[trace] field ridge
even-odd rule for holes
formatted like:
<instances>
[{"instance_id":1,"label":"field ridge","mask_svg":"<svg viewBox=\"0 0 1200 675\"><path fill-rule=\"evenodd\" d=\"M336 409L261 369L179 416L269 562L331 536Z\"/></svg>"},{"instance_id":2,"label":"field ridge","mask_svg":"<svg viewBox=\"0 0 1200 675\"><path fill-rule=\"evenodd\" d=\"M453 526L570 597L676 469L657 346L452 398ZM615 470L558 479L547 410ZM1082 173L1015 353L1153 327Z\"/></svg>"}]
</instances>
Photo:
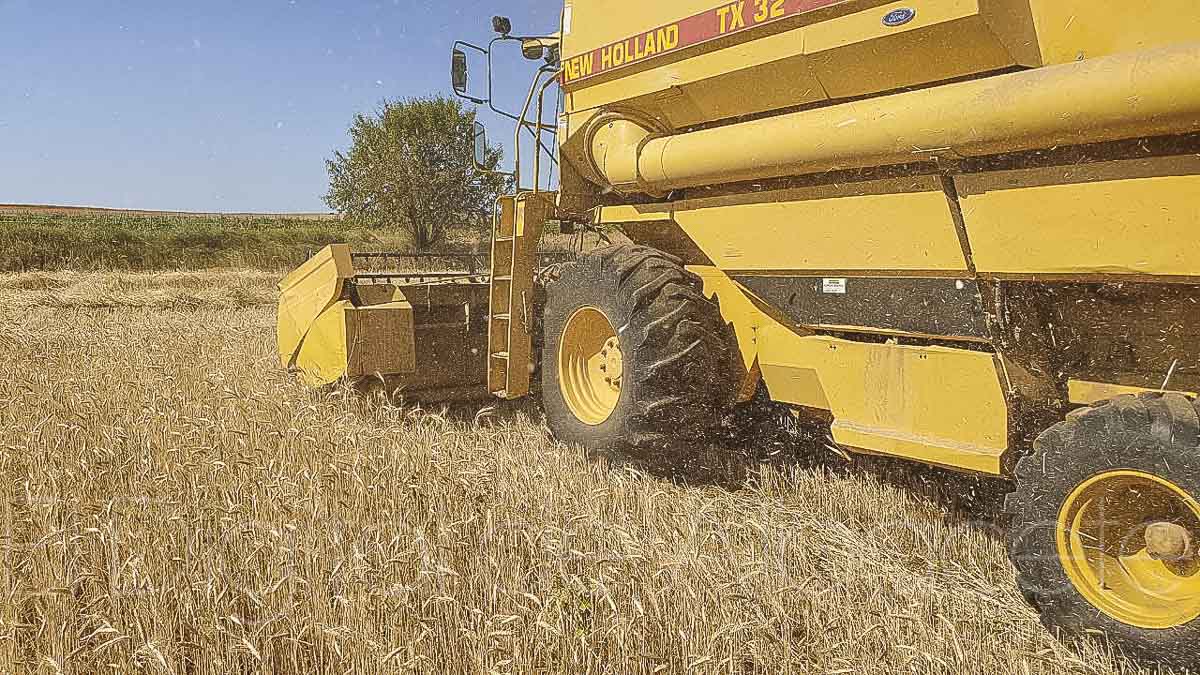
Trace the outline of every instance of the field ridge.
<instances>
[{"instance_id":1,"label":"field ridge","mask_svg":"<svg viewBox=\"0 0 1200 675\"><path fill-rule=\"evenodd\" d=\"M14 204L0 203L0 212L6 211L47 213L146 216L211 217L226 217L237 218L256 217L306 219L338 219L337 214L330 212L212 212L136 209L91 206L32 204Z\"/></svg>"}]
</instances>

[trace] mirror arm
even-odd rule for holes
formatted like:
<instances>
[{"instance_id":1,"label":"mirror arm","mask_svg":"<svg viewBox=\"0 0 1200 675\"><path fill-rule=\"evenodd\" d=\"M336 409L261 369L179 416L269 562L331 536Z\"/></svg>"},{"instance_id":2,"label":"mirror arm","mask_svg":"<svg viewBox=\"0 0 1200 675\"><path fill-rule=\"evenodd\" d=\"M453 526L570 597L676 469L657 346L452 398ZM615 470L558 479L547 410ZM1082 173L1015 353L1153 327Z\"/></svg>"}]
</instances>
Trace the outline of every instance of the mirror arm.
<instances>
[{"instance_id":1,"label":"mirror arm","mask_svg":"<svg viewBox=\"0 0 1200 675\"><path fill-rule=\"evenodd\" d=\"M499 108L494 102L494 84L492 76L493 64L493 47L497 44L503 42L522 42L525 38L509 36L499 36L490 41L486 48L463 41L455 41L454 48L463 47L477 51L486 57L487 68L487 93L485 98L478 98L463 92L454 91L457 96L478 105L487 105L490 110L497 114L520 124L523 120L520 116ZM548 132L556 132L556 128L545 125ZM546 70L549 66L543 66L541 70Z\"/></svg>"},{"instance_id":2,"label":"mirror arm","mask_svg":"<svg viewBox=\"0 0 1200 675\"><path fill-rule=\"evenodd\" d=\"M516 115L497 107L494 103L492 69L493 64L492 59L493 48L496 43L514 41L521 42L518 38L506 36L499 36L490 41L486 50L484 50L487 56L487 65L488 99L487 104L491 110L495 113L517 122L520 123L521 118Z\"/></svg>"},{"instance_id":3,"label":"mirror arm","mask_svg":"<svg viewBox=\"0 0 1200 675\"><path fill-rule=\"evenodd\" d=\"M545 152L553 165L558 166L558 160L540 136L544 133L557 137L557 125L546 124L542 119L544 95L549 86L554 83L561 72L560 67L548 63L539 68L529 90L522 114L518 116L497 107L494 102L494 84L492 76L493 47L500 42L522 42L528 39L550 39L521 37L502 35L491 40L486 48L462 41L455 41L454 49L461 47L474 50L485 55L487 64L487 98L479 98L455 89L455 95L478 105L487 105L492 112L517 122L514 154L514 170L510 172L487 169L476 162L477 168L497 174L513 176L518 192L520 188L520 141L522 129L528 131L535 141L535 167L540 170L541 153ZM534 122L527 119L535 94L537 98L538 119ZM542 78L548 73L552 76L543 83ZM540 176L535 178L535 191L540 180Z\"/></svg>"}]
</instances>

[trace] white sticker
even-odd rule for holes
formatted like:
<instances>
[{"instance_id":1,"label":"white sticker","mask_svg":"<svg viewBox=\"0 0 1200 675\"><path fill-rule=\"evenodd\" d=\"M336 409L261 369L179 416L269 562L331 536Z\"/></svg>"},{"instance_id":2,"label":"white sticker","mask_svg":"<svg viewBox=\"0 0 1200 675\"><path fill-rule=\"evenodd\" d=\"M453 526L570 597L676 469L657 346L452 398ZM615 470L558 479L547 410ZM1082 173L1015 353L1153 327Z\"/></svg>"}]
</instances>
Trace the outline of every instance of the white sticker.
<instances>
[{"instance_id":1,"label":"white sticker","mask_svg":"<svg viewBox=\"0 0 1200 675\"><path fill-rule=\"evenodd\" d=\"M847 293L847 278L824 278L822 284L822 291L826 294L841 294L843 295Z\"/></svg>"},{"instance_id":2,"label":"white sticker","mask_svg":"<svg viewBox=\"0 0 1200 675\"><path fill-rule=\"evenodd\" d=\"M572 5L566 4L563 11L562 30L562 35L565 36L571 33L572 29L573 11Z\"/></svg>"}]
</instances>

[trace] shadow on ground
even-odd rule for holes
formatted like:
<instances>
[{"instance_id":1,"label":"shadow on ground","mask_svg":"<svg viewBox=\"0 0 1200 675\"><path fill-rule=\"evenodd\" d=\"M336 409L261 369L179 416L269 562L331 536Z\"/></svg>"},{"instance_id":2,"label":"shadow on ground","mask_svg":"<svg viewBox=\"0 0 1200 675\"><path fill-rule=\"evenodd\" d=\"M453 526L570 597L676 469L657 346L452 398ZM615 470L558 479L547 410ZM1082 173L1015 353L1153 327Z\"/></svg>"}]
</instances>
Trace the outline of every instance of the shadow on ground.
<instances>
[{"instance_id":1,"label":"shadow on ground","mask_svg":"<svg viewBox=\"0 0 1200 675\"><path fill-rule=\"evenodd\" d=\"M859 454L840 449L829 434L828 419L797 419L784 406L760 400L724 418L719 434L694 446L632 454L619 451L589 451L589 459L605 461L615 469L630 467L658 479L684 485L717 487L729 491L742 490L754 485L765 470L786 471L790 470L819 471L842 477L867 475L880 482L926 500L939 507L948 523L975 529L1001 539L1006 523L1002 505L1011 485L1005 480L971 475L900 459ZM536 396L517 401L456 403L427 409L438 410L450 420L467 424L508 421L522 417L536 422L545 418L542 407Z\"/></svg>"}]
</instances>

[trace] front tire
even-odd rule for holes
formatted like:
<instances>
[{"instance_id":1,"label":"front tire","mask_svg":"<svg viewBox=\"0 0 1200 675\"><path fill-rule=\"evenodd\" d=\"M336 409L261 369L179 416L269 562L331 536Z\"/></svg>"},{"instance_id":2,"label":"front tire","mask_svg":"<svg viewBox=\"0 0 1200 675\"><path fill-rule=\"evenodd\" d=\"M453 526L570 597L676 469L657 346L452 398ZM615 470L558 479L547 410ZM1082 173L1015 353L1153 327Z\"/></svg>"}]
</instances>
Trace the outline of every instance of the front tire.
<instances>
[{"instance_id":1,"label":"front tire","mask_svg":"<svg viewBox=\"0 0 1200 675\"><path fill-rule=\"evenodd\" d=\"M1040 612L1043 622L1051 629L1071 636L1100 631L1124 652L1141 659L1190 668L1200 667L1200 557L1195 550L1200 541L1200 415L1195 405L1179 394L1148 394L1121 397L1075 413L1037 438L1033 452L1017 463L1015 492L1008 496L1007 509L1013 518L1008 547L1023 595Z\"/></svg>"},{"instance_id":2,"label":"front tire","mask_svg":"<svg viewBox=\"0 0 1200 675\"><path fill-rule=\"evenodd\" d=\"M718 308L703 296L700 278L686 271L678 259L646 246L620 245L597 250L562 268L560 277L547 287L541 374L543 397L548 424L557 439L593 450L631 451L651 462L677 464L680 452L694 445L720 422L722 412L730 405L735 395L734 352Z\"/></svg>"}]
</instances>

